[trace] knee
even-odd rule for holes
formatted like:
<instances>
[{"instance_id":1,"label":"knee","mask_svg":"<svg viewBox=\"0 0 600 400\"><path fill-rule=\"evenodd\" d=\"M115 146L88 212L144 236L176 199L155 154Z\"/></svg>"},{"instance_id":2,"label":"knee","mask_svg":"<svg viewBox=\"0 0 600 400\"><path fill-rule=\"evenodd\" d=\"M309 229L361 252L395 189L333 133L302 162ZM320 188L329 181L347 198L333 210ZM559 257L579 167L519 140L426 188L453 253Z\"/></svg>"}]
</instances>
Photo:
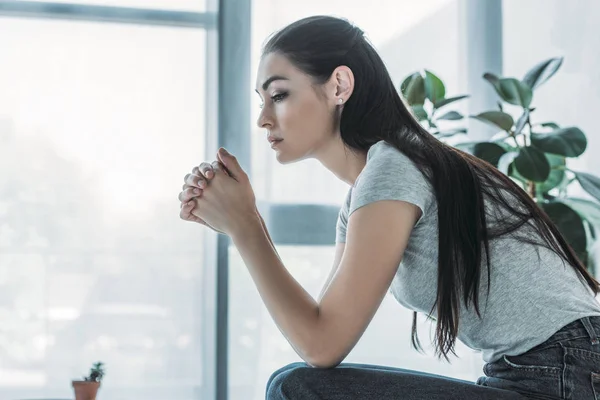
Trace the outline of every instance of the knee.
<instances>
[{"instance_id":1,"label":"knee","mask_svg":"<svg viewBox=\"0 0 600 400\"><path fill-rule=\"evenodd\" d=\"M306 363L300 362L296 362L287 365L279 369L272 374L268 381L266 389L266 399L271 400L288 399L290 395L294 392L294 387L298 387L302 382L303 371L311 368Z\"/></svg>"}]
</instances>

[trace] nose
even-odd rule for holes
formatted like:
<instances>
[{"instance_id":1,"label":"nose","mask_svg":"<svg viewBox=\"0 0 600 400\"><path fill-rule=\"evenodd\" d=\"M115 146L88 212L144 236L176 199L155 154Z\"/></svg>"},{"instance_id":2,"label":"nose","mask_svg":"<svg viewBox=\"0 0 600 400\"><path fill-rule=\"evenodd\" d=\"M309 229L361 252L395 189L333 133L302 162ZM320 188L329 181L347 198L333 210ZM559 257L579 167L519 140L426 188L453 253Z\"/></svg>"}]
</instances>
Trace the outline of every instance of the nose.
<instances>
[{"instance_id":1,"label":"nose","mask_svg":"<svg viewBox=\"0 0 600 400\"><path fill-rule=\"evenodd\" d=\"M262 108L257 120L257 126L260 128L272 128L273 126L273 120L268 111L266 106Z\"/></svg>"}]
</instances>

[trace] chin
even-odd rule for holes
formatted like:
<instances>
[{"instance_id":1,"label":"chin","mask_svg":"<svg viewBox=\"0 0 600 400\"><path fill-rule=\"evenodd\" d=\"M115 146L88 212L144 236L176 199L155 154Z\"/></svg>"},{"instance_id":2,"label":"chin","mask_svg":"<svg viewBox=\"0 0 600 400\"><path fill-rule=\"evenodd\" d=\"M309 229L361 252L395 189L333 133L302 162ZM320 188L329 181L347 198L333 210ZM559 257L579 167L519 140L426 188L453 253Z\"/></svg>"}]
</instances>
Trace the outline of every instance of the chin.
<instances>
[{"instance_id":1,"label":"chin","mask_svg":"<svg viewBox=\"0 0 600 400\"><path fill-rule=\"evenodd\" d=\"M285 153L286 152L277 151L276 157L279 163L283 165L290 164L294 163L301 160L296 157L290 157L290 155Z\"/></svg>"},{"instance_id":2,"label":"chin","mask_svg":"<svg viewBox=\"0 0 600 400\"><path fill-rule=\"evenodd\" d=\"M276 157L279 163L283 165L295 163L306 159L311 158L307 155L299 154L284 150L278 149L273 151L277 152L276 153Z\"/></svg>"}]
</instances>

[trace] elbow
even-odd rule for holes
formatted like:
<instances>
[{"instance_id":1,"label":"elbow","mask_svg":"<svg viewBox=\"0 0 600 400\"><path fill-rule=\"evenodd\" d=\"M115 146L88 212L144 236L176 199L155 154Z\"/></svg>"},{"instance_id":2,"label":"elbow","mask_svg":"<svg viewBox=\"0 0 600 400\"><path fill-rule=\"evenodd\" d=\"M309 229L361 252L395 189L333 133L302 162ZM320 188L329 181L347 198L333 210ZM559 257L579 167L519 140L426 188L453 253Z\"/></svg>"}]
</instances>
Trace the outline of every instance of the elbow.
<instances>
[{"instance_id":1,"label":"elbow","mask_svg":"<svg viewBox=\"0 0 600 400\"><path fill-rule=\"evenodd\" d=\"M337 367L343 361L346 356L346 353L339 352L329 350L331 351L322 351L316 352L312 355L305 358L305 362L309 365L314 368L325 369L329 369Z\"/></svg>"},{"instance_id":2,"label":"elbow","mask_svg":"<svg viewBox=\"0 0 600 400\"><path fill-rule=\"evenodd\" d=\"M323 369L331 369L336 367L341 363L341 359L340 361L332 361L324 359L325 360L321 360L307 361L307 364L314 368Z\"/></svg>"},{"instance_id":3,"label":"elbow","mask_svg":"<svg viewBox=\"0 0 600 400\"><path fill-rule=\"evenodd\" d=\"M335 368L342 363L353 347L353 344L345 337L341 337L327 329L321 329L312 332L310 339L306 341L306 345L303 360L309 365L314 368L327 369Z\"/></svg>"}]
</instances>

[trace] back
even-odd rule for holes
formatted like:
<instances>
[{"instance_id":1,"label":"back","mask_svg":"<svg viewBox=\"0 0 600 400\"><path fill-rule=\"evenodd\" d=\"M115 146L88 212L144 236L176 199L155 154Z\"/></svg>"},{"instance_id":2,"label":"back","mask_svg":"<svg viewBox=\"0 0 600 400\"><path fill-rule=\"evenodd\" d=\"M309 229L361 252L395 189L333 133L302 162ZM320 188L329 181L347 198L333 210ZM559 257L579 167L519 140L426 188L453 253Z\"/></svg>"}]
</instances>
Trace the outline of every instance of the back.
<instances>
[{"instance_id":1,"label":"back","mask_svg":"<svg viewBox=\"0 0 600 400\"><path fill-rule=\"evenodd\" d=\"M471 303L467 310L461 302L458 339L474 350L481 350L484 361L492 362L504 355L518 355L543 342L563 326L581 317L595 315L600 317L600 305L585 282L574 269L553 252L546 248L521 242L511 234L490 241L491 284L489 298L487 298L487 275L485 259L482 264L482 278L480 284L480 320ZM390 289L397 301L409 309L428 314L436 299L438 266L438 230L437 205L433 189L425 177L409 158L385 141L380 141L371 147L367 156L367 164L350 190L338 217L336 242L345 242L345 231L349 215L357 209L372 202L382 200L400 200L410 202L421 208L423 215L416 224ZM528 227L524 226L514 234L526 235ZM435 310L432 316L437 317Z\"/></svg>"}]
</instances>

